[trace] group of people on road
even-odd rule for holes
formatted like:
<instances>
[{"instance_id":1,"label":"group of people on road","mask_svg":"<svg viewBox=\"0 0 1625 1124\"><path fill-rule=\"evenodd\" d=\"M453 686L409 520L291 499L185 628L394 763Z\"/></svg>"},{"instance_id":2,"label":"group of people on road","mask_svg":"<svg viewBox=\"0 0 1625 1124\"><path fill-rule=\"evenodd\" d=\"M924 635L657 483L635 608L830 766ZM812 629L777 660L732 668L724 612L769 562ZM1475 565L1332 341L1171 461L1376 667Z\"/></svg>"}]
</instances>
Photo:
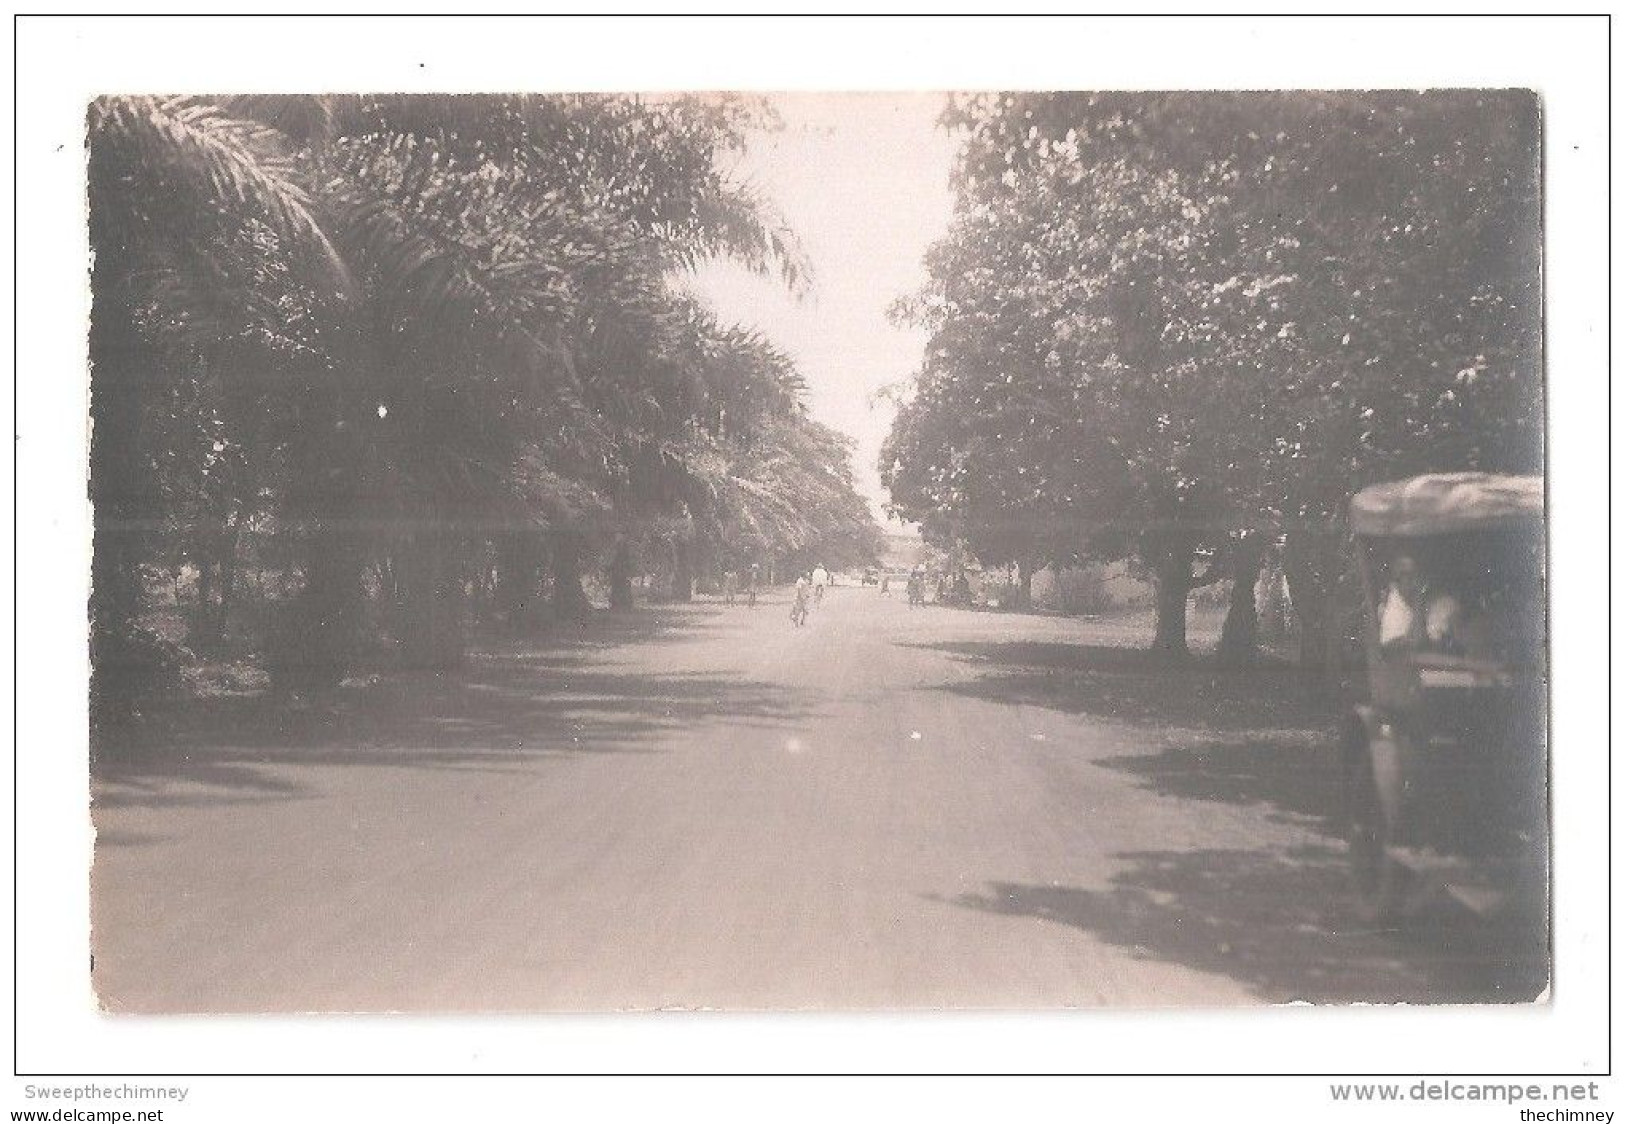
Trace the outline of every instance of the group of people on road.
<instances>
[{"instance_id":1,"label":"group of people on road","mask_svg":"<svg viewBox=\"0 0 1625 1124\"><path fill-rule=\"evenodd\" d=\"M935 605L957 604L967 606L971 604L973 596L969 582L962 571L951 580L946 574L938 574L935 579L934 591ZM925 606L928 575L923 567L917 566L910 571L906 583L907 604L911 608ZM889 592L889 576L883 576L880 583L880 592L884 595Z\"/></svg>"},{"instance_id":2,"label":"group of people on road","mask_svg":"<svg viewBox=\"0 0 1625 1124\"><path fill-rule=\"evenodd\" d=\"M731 605L736 603L741 583L741 574L731 569L723 572L722 583L722 590L725 603ZM756 607L760 565L752 563L745 574L743 582L747 607Z\"/></svg>"},{"instance_id":3,"label":"group of people on road","mask_svg":"<svg viewBox=\"0 0 1625 1124\"><path fill-rule=\"evenodd\" d=\"M833 584L832 574L821 564L812 570L804 572L797 577L790 614L790 618L794 627L801 627L805 625L812 606L822 602L826 586Z\"/></svg>"},{"instance_id":4,"label":"group of people on road","mask_svg":"<svg viewBox=\"0 0 1625 1124\"><path fill-rule=\"evenodd\" d=\"M924 588L925 576L923 570L916 568L910 572L906 584L907 604L911 610L917 606L923 607L925 603L924 596Z\"/></svg>"},{"instance_id":5,"label":"group of people on road","mask_svg":"<svg viewBox=\"0 0 1625 1124\"><path fill-rule=\"evenodd\" d=\"M826 588L835 584L835 575L821 563L813 569L801 572L796 578L790 614L792 623L797 627L805 625L812 607L822 603ZM756 606L761 577L759 564L753 564L743 573L730 569L723 573L721 586L724 603L731 605L737 602L742 587L747 606Z\"/></svg>"},{"instance_id":6,"label":"group of people on road","mask_svg":"<svg viewBox=\"0 0 1625 1124\"><path fill-rule=\"evenodd\" d=\"M836 583L835 574L821 564L797 574L794 584L789 616L794 627L801 627L806 624L813 609L822 603L828 588ZM746 572L727 571L723 574L722 589L725 604L734 604L742 590L749 606L755 606L760 585L760 568L753 563ZM952 581L945 575L936 576L934 592L936 604L970 603L971 595L968 582L962 574ZM906 583L907 602L910 608L927 605L928 582L932 579L925 568L917 566L909 573ZM883 573L878 576L879 593L886 596L890 590L890 575Z\"/></svg>"}]
</instances>

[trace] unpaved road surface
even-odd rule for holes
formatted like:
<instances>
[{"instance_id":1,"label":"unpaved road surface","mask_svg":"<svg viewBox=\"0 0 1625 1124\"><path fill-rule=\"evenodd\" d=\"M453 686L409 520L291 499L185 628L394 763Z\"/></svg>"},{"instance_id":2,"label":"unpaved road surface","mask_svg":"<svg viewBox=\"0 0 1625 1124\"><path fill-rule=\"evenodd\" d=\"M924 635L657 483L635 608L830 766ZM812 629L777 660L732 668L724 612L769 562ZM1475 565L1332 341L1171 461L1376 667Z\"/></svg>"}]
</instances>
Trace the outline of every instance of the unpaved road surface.
<instances>
[{"instance_id":1,"label":"unpaved road surface","mask_svg":"<svg viewBox=\"0 0 1625 1124\"><path fill-rule=\"evenodd\" d=\"M259 702L225 703L163 745L130 752L95 778L94 984L109 1010L142 1012L461 1011L662 1008L1032 1007L1525 999L1542 990L1538 960L1449 920L1404 937L1359 931L1341 906L1342 846L1332 835L1331 712L1308 705L1288 672L1246 677L1149 668L1128 624L904 606L900 591L838 587L801 630L790 627L782 595L751 609L706 602L596 623L579 634L479 655L459 681L393 680L361 691L337 716L267 715Z\"/></svg>"}]
</instances>

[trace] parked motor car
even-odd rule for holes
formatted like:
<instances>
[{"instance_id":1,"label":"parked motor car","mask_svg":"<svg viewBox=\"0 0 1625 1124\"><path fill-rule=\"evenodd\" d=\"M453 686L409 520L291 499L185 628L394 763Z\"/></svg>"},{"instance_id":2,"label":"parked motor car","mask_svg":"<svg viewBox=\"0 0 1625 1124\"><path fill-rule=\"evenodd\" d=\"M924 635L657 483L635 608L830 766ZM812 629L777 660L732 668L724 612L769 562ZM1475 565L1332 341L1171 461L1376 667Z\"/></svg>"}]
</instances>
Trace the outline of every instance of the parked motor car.
<instances>
[{"instance_id":1,"label":"parked motor car","mask_svg":"<svg viewBox=\"0 0 1625 1124\"><path fill-rule=\"evenodd\" d=\"M1366 604L1365 638L1370 698L1348 717L1342 748L1345 824L1358 910L1371 923L1398 924L1442 892L1484 917L1534 909L1544 916L1548 895L1547 860L1546 634L1543 482L1540 477L1460 473L1430 475L1364 489L1353 498L1349 515Z\"/></svg>"}]
</instances>

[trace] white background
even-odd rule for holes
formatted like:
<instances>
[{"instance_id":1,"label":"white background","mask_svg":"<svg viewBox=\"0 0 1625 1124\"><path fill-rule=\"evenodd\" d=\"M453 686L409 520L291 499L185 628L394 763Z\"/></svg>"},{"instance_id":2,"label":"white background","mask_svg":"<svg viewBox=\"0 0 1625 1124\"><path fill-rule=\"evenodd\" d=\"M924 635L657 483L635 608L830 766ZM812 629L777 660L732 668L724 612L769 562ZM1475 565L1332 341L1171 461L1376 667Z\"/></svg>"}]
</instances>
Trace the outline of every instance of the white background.
<instances>
[{"instance_id":1,"label":"white background","mask_svg":"<svg viewBox=\"0 0 1625 1124\"><path fill-rule=\"evenodd\" d=\"M112 1073L223 1072L875 1071L1593 1073L1607 1068L1607 520L1608 385L1607 24L1598 19L1232 19L548 19L25 19L19 28L18 235L18 858L19 1065L24 1072ZM1443 86L1532 87L1544 98L1547 160L1547 290L1554 663L1554 846L1557 865L1556 984L1551 1004L1521 1008L1282 1009L1241 1012L1058 1012L1050 1015L581 1017L516 1019L112 1019L96 1013L88 986L85 607L90 559L85 477L87 304L83 192L83 108L94 95L112 92L1058 88L1410 88ZM165 1120L457 1119L481 1108L524 1119L633 1108L666 1116L682 1107L810 1121L849 1111L1008 1118L1031 1112L1092 1119L1129 1111L1151 1119L1222 1110L1252 1119L1362 1116L1346 1105L1332 1109L1324 1080L850 1083L675 1082L356 1081L283 1079L191 1081L192 1097ZM0 1109L33 1108L16 1080ZM1506 1106L1470 1118L1516 1118ZM1434 1112L1468 1119L1466 1105Z\"/></svg>"}]
</instances>

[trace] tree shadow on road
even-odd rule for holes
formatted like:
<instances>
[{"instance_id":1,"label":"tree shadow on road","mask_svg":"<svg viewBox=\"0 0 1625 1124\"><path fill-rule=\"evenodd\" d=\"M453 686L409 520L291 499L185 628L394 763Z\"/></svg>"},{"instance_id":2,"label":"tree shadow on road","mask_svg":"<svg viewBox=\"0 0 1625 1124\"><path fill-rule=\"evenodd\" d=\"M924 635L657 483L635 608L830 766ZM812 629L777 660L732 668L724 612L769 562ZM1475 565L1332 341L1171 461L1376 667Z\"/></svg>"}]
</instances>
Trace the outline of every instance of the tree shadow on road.
<instances>
[{"instance_id":1,"label":"tree shadow on road","mask_svg":"<svg viewBox=\"0 0 1625 1124\"><path fill-rule=\"evenodd\" d=\"M635 644L676 643L703 640L706 633L720 627L716 620L722 608L707 601L686 604L642 605L630 611L600 610L579 621L554 621L535 634L517 635L500 629L487 631L481 638L479 655L510 656L580 665L600 650Z\"/></svg>"},{"instance_id":2,"label":"tree shadow on road","mask_svg":"<svg viewBox=\"0 0 1625 1124\"><path fill-rule=\"evenodd\" d=\"M1525 1002L1541 994L1548 976L1543 928L1484 927L1440 904L1399 933L1371 931L1356 924L1347 909L1347 860L1343 847L1330 841L1283 847L1128 852L1118 856L1126 865L1105 889L1004 882L949 900L964 908L1067 925L1148 959L1165 961L1239 981L1263 1002ZM1171 800L1255 807L1264 818L1325 836L1338 834L1341 794L1335 736L1338 706L1294 668L1278 665L1227 671L1201 659L1169 666L1142 649L1064 642L973 641L926 645L986 671L975 678L941 684L942 692L991 702L1041 707L1129 729L1146 751L1095 758L1090 764L1133 777L1139 786Z\"/></svg>"},{"instance_id":3,"label":"tree shadow on road","mask_svg":"<svg viewBox=\"0 0 1625 1124\"><path fill-rule=\"evenodd\" d=\"M976 678L942 684L940 691L986 701L1042 707L1134 729L1147 751L1094 759L1093 765L1135 776L1143 787L1170 798L1263 807L1272 819L1335 834L1341 794L1336 756L1336 707L1293 667L1273 663L1247 669L1225 669L1200 660L1170 665L1141 649L1086 644L1019 642L956 642L931 646L988 671Z\"/></svg>"},{"instance_id":4,"label":"tree shadow on road","mask_svg":"<svg viewBox=\"0 0 1625 1124\"><path fill-rule=\"evenodd\" d=\"M960 661L988 669L978 678L941 685L943 691L991 701L1043 707L1100 718L1114 723L1185 727L1216 732L1329 728L1335 720L1335 703L1315 688L1315 679L1289 665L1271 662L1244 669L1224 669L1203 658L1168 664L1144 649L1108 645L1023 641L960 641L912 646L946 653Z\"/></svg>"},{"instance_id":5,"label":"tree shadow on road","mask_svg":"<svg viewBox=\"0 0 1625 1124\"><path fill-rule=\"evenodd\" d=\"M1278 851L1218 850L1132 852L1117 856L1129 865L1104 890L995 881L983 891L941 900L966 909L1069 926L1132 953L1135 958L1163 961L1238 981L1262 1002L1411 1003L1527 1002L1540 996L1548 977L1543 934L1532 929L1484 928L1442 911L1400 932L1379 932L1357 926L1336 904L1345 897L1344 860L1340 850L1319 845Z\"/></svg>"},{"instance_id":6,"label":"tree shadow on road","mask_svg":"<svg viewBox=\"0 0 1625 1124\"><path fill-rule=\"evenodd\" d=\"M395 674L344 692L321 707L297 707L262 694L193 699L154 718L139 735L98 760L99 804L154 806L292 799L309 794L305 785L267 771L264 766L295 764L523 772L540 760L593 754L662 752L684 730L704 722L774 727L805 722L809 705L775 684L707 674L668 672L606 664L566 643L481 653L456 675ZM627 621L626 629L647 630L651 624ZM659 614L666 621L689 615ZM608 647L598 637L589 647Z\"/></svg>"},{"instance_id":7,"label":"tree shadow on road","mask_svg":"<svg viewBox=\"0 0 1625 1124\"><path fill-rule=\"evenodd\" d=\"M1204 741L1168 746L1153 754L1129 754L1097 759L1092 764L1136 777L1142 787L1163 796L1192 801L1225 803L1262 808L1269 820L1308 828L1324 834L1340 836L1342 791L1334 740L1316 731L1304 736L1262 734L1248 741Z\"/></svg>"}]
</instances>

